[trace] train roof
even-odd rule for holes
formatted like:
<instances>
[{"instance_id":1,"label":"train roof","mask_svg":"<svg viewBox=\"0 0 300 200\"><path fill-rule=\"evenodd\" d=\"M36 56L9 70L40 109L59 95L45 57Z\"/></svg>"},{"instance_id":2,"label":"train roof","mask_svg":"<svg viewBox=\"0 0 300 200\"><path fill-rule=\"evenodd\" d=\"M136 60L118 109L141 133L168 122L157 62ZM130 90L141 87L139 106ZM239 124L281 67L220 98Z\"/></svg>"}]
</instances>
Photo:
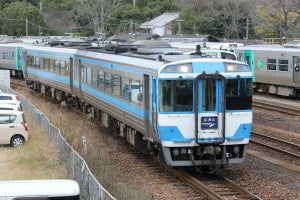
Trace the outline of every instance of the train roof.
<instances>
[{"instance_id":1,"label":"train roof","mask_svg":"<svg viewBox=\"0 0 300 200\"><path fill-rule=\"evenodd\" d=\"M79 50L75 49L69 48L62 47L64 48L54 47L43 46L29 45L25 45L24 48L26 50L30 50L39 51L48 52L46 51L51 52L60 53L69 54L73 54L77 52Z\"/></svg>"},{"instance_id":2,"label":"train roof","mask_svg":"<svg viewBox=\"0 0 300 200\"><path fill-rule=\"evenodd\" d=\"M283 46L277 45L247 45L249 46L244 46L238 47L236 48L237 52L239 50L254 50L265 51L269 51L286 52L300 52L300 49L298 48L288 48Z\"/></svg>"},{"instance_id":3,"label":"train roof","mask_svg":"<svg viewBox=\"0 0 300 200\"><path fill-rule=\"evenodd\" d=\"M105 61L121 65L121 64L126 65L133 66L137 66L150 69L156 69L156 70L163 66L166 63L157 60L151 59L146 59L135 57L128 56L115 54L108 53L94 52L81 50L77 50L79 51L75 54L78 56L91 58L95 58L101 60L101 61Z\"/></svg>"}]
</instances>

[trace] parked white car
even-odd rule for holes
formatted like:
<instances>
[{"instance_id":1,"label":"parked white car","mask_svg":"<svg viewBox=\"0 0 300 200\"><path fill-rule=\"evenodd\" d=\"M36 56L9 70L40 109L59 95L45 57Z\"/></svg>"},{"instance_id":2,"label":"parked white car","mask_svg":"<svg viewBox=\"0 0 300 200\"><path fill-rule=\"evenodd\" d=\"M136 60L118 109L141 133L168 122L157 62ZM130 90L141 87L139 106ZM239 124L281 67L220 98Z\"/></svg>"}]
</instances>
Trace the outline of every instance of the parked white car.
<instances>
[{"instance_id":1,"label":"parked white car","mask_svg":"<svg viewBox=\"0 0 300 200\"><path fill-rule=\"evenodd\" d=\"M16 111L0 110L0 144L9 144L14 147L17 147L22 145L28 140L29 136L28 128L24 112L20 111Z\"/></svg>"},{"instance_id":2,"label":"parked white car","mask_svg":"<svg viewBox=\"0 0 300 200\"><path fill-rule=\"evenodd\" d=\"M14 94L12 94L4 92L0 92L0 104L7 104L18 105L20 110L22 110L22 108L18 95Z\"/></svg>"},{"instance_id":3,"label":"parked white car","mask_svg":"<svg viewBox=\"0 0 300 200\"><path fill-rule=\"evenodd\" d=\"M21 109L19 105L15 104L8 104L0 103L0 110L10 110L17 111L21 111Z\"/></svg>"},{"instance_id":4,"label":"parked white car","mask_svg":"<svg viewBox=\"0 0 300 200\"><path fill-rule=\"evenodd\" d=\"M18 95L4 92L0 92L0 101L3 100L10 100L19 101L19 99Z\"/></svg>"}]
</instances>

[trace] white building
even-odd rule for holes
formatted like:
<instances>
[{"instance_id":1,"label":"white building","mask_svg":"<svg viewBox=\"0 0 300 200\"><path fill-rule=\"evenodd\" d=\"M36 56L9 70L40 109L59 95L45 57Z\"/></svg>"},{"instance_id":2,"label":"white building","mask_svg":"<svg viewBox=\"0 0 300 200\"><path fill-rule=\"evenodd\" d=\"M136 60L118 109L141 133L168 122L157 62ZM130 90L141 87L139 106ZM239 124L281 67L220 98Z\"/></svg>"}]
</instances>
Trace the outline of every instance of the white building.
<instances>
[{"instance_id":1,"label":"white building","mask_svg":"<svg viewBox=\"0 0 300 200\"><path fill-rule=\"evenodd\" d=\"M139 29L144 30L145 30L145 32L152 34L156 34L160 36L168 35L172 35L173 30L172 21L178 19L179 15L179 13L177 12L167 12L169 13L165 13L155 18L150 21L142 23L139 27Z\"/></svg>"}]
</instances>

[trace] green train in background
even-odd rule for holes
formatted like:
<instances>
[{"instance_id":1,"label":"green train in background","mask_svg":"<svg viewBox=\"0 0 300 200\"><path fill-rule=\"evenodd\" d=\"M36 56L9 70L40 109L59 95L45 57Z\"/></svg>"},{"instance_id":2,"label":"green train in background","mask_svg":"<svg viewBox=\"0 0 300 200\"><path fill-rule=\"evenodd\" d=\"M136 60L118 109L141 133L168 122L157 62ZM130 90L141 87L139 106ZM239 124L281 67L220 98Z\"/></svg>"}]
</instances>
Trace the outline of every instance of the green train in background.
<instances>
[{"instance_id":1,"label":"green train in background","mask_svg":"<svg viewBox=\"0 0 300 200\"><path fill-rule=\"evenodd\" d=\"M255 91L283 96L296 97L300 97L300 46L292 47L283 46L275 45L249 45L247 46L237 47L236 52L238 60L242 61L246 63L251 67L253 74L253 87L254 91Z\"/></svg>"},{"instance_id":2,"label":"green train in background","mask_svg":"<svg viewBox=\"0 0 300 200\"><path fill-rule=\"evenodd\" d=\"M0 69L3 69L10 70L10 72L11 76L16 77L22 78L23 76L22 64L21 62L22 48L26 45L22 43L8 43L6 44L0 44Z\"/></svg>"}]
</instances>

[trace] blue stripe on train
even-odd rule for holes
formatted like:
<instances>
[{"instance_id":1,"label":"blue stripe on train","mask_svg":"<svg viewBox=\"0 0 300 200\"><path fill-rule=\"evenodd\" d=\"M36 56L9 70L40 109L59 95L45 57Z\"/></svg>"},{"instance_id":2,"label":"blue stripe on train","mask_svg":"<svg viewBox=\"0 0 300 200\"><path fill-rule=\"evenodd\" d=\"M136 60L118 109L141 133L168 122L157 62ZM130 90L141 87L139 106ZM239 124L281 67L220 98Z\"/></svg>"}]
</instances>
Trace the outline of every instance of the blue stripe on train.
<instances>
[{"instance_id":1,"label":"blue stripe on train","mask_svg":"<svg viewBox=\"0 0 300 200\"><path fill-rule=\"evenodd\" d=\"M115 106L120 107L121 109L133 114L142 119L144 118L144 110L134 105L113 97L109 95L83 84L82 85L82 90L87 93L91 95L101 99L114 105ZM70 81L69 78L64 76L52 73L42 71L30 68L28 68L28 72L32 74L38 75L38 76L53 80L64 83L65 84L69 84ZM78 87L79 83L75 81L74 83L75 87L79 88Z\"/></svg>"},{"instance_id":2,"label":"blue stripe on train","mask_svg":"<svg viewBox=\"0 0 300 200\"><path fill-rule=\"evenodd\" d=\"M160 139L163 141L183 142L190 142L195 140L195 138L184 138L182 134L180 133L179 129L175 126L160 126L158 127L159 135ZM251 123L246 123L248 124L241 124L234 135L230 137L225 137L226 140L234 141L237 140L241 140L245 139L250 138L250 136L252 125ZM220 138L199 138L199 140L205 140L209 141L214 140L220 140Z\"/></svg>"}]
</instances>

